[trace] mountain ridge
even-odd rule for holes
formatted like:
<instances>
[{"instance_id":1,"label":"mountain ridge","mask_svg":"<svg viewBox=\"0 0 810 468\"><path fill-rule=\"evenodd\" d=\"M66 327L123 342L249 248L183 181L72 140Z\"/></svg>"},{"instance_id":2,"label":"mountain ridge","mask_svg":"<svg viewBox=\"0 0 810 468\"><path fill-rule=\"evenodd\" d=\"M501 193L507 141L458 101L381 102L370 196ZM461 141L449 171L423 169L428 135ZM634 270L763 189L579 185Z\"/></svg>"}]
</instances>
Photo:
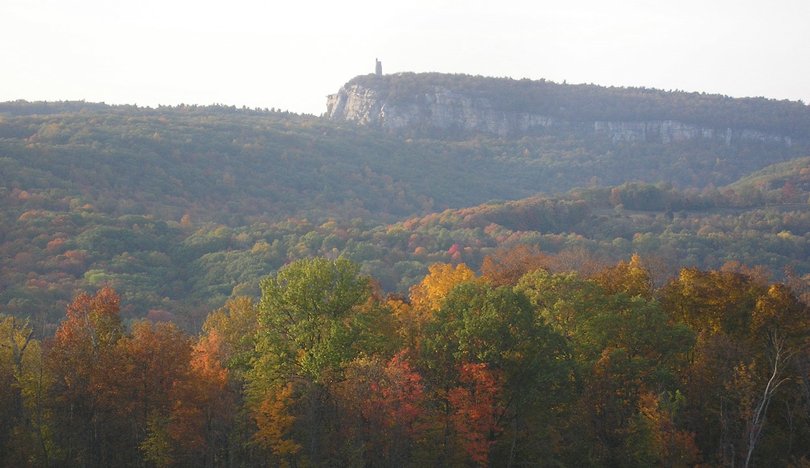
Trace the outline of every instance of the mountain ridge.
<instances>
[{"instance_id":1,"label":"mountain ridge","mask_svg":"<svg viewBox=\"0 0 810 468\"><path fill-rule=\"evenodd\" d=\"M326 116L334 120L345 120L393 131L414 131L422 133L455 131L465 134L480 132L505 137L541 132L550 128L563 128L607 135L612 141L683 141L697 138L720 139L729 144L735 140L754 140L791 145L794 139L806 140L810 135L810 108L800 102L771 100L762 98L737 98L701 93L672 92L643 88L628 88L559 84L544 80L513 79L431 73L401 73L392 75L361 75L349 81L336 93L328 96Z\"/></svg>"}]
</instances>

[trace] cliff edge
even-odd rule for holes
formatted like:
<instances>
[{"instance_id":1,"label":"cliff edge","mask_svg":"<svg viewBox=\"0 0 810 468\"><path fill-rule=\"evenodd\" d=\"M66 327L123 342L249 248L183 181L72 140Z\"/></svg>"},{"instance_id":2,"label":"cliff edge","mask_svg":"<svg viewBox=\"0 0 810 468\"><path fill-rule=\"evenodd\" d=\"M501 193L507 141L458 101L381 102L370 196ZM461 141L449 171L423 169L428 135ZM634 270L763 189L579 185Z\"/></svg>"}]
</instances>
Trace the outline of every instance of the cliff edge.
<instances>
[{"instance_id":1,"label":"cliff edge","mask_svg":"<svg viewBox=\"0 0 810 468\"><path fill-rule=\"evenodd\" d=\"M335 120L343 120L396 132L404 131L430 134L463 134L482 133L504 137L538 133L551 129L577 130L606 136L614 141L658 141L665 143L697 139L718 139L728 144L739 139L791 145L794 139L806 140L810 134L810 108L800 102L778 101L761 98L738 99L702 93L673 92L642 88L624 88L559 84L544 80L519 80L433 73L403 73L390 75L360 75L347 83L335 94L328 96L326 117Z\"/></svg>"}]
</instances>

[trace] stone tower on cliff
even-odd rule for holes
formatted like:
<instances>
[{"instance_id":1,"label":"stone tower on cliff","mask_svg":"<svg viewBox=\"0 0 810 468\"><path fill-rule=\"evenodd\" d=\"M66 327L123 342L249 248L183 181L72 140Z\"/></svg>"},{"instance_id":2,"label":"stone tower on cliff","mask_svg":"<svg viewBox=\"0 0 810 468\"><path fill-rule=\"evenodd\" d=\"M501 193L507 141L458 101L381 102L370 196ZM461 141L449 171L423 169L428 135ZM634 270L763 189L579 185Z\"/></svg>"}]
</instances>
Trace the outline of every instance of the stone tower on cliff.
<instances>
[{"instance_id":1,"label":"stone tower on cliff","mask_svg":"<svg viewBox=\"0 0 810 468\"><path fill-rule=\"evenodd\" d=\"M375 58L375 75L378 77L382 76L382 62Z\"/></svg>"}]
</instances>

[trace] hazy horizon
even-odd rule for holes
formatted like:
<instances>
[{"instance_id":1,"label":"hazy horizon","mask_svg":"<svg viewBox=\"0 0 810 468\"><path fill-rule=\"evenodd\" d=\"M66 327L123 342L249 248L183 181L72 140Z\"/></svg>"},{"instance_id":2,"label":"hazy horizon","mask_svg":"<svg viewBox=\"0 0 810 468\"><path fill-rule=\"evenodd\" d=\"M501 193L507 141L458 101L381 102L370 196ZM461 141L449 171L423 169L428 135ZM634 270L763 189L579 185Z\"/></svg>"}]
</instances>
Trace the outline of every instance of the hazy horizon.
<instances>
[{"instance_id":1,"label":"hazy horizon","mask_svg":"<svg viewBox=\"0 0 810 468\"><path fill-rule=\"evenodd\" d=\"M768 2L718 0L709 4L691 0L669 6L636 0L624 2L571 1L566 3L509 1L496 6L480 1L413 2L381 6L366 0L356 0L340 3L311 1L277 6L250 0L238 0L225 7L217 2L178 0L169 3L151 0L122 5L96 0L80 0L69 5L57 0L7 0L0 23L0 47L6 60L0 84L0 101L76 100L147 106L187 104L216 104L279 109L318 115L325 111L326 97L354 76L374 72L374 58L382 60L384 72L437 72L648 88L810 102L810 27L810 2L783 0Z\"/></svg>"}]
</instances>

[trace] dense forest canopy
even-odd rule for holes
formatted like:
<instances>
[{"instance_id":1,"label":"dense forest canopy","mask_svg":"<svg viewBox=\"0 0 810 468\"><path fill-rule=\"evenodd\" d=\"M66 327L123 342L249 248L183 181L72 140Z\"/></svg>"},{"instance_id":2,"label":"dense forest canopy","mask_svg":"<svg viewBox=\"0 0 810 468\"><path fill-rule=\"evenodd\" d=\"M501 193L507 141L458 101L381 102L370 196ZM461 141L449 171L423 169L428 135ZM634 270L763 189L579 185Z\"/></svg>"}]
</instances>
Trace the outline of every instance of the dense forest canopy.
<instances>
[{"instance_id":1,"label":"dense forest canopy","mask_svg":"<svg viewBox=\"0 0 810 468\"><path fill-rule=\"evenodd\" d=\"M409 138L341 122L268 110L189 106L148 108L76 102L48 103L0 103L0 221L0 270L0 309L20 317L31 317L41 333L51 333L75 291L113 285L124 298L123 316L128 320L148 316L171 316L189 330L198 328L207 312L235 294L258 294L258 280L291 260L316 255L351 258L376 277L387 291L406 291L435 261L463 261L477 269L491 249L520 243L536 245L553 255L584 251L609 263L636 253L660 256L662 264L717 268L728 262L761 265L782 279L786 268L798 279L810 272L807 257L807 169L806 148L758 142L622 142L560 130L544 135L505 139L479 135L464 139Z\"/></svg>"},{"instance_id":2,"label":"dense forest canopy","mask_svg":"<svg viewBox=\"0 0 810 468\"><path fill-rule=\"evenodd\" d=\"M156 466L519 466L539 462L563 466L751 466L767 463L796 467L808 463L810 430L808 306L785 286L743 271L685 269L659 287L641 256L587 272L562 268L538 250L523 246L499 251L486 258L480 276L463 263L437 263L403 296L384 295L355 262L317 258L294 261L262 280L260 300L238 296L208 316L200 334L189 335L171 322L140 320L124 326L119 295L109 287L73 298L53 338L37 340L29 322L0 314L0 460L9 465Z\"/></svg>"},{"instance_id":3,"label":"dense forest canopy","mask_svg":"<svg viewBox=\"0 0 810 468\"><path fill-rule=\"evenodd\" d=\"M309 115L222 106L137 107L78 102L0 104L0 389L0 464L12 466L519 466L538 461L563 466L807 465L810 430L810 323L810 115L805 104L688 93L434 74L358 77L348 84L375 84L395 98L408 99L436 86L452 86L511 111L543 112L572 121L670 119L718 128L735 127L786 136L792 139L620 140L563 126L508 138L483 133L451 135L390 132Z\"/></svg>"}]
</instances>

